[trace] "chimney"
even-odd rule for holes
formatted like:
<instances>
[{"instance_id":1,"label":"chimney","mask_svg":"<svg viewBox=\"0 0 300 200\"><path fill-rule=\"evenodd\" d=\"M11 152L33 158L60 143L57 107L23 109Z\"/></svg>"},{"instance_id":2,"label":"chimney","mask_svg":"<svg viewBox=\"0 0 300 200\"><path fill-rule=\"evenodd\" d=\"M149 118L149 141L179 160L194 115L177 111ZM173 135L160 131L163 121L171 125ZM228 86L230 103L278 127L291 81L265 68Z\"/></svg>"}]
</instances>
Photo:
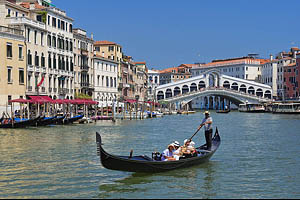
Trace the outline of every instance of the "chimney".
<instances>
[{"instance_id":1,"label":"chimney","mask_svg":"<svg viewBox=\"0 0 300 200\"><path fill-rule=\"evenodd\" d=\"M270 60L273 61L273 56L274 55L270 54Z\"/></svg>"},{"instance_id":2,"label":"chimney","mask_svg":"<svg viewBox=\"0 0 300 200\"><path fill-rule=\"evenodd\" d=\"M93 33L91 33L91 38L93 41Z\"/></svg>"}]
</instances>

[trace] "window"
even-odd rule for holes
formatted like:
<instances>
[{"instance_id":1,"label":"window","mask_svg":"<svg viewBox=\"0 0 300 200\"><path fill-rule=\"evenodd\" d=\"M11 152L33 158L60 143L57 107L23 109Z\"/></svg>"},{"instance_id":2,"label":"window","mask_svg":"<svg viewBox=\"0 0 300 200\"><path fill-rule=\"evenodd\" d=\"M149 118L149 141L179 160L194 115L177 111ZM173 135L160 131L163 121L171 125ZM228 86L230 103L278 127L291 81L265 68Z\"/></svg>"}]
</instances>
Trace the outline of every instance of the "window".
<instances>
[{"instance_id":1,"label":"window","mask_svg":"<svg viewBox=\"0 0 300 200\"><path fill-rule=\"evenodd\" d=\"M30 29L28 27L27 32L27 42L30 42Z\"/></svg>"},{"instance_id":2,"label":"window","mask_svg":"<svg viewBox=\"0 0 300 200\"><path fill-rule=\"evenodd\" d=\"M52 26L55 27L56 27L56 18L54 17L52 17Z\"/></svg>"},{"instance_id":3,"label":"window","mask_svg":"<svg viewBox=\"0 0 300 200\"><path fill-rule=\"evenodd\" d=\"M51 35L48 35L48 39L47 40L48 42L47 43L50 48L51 46Z\"/></svg>"},{"instance_id":4,"label":"window","mask_svg":"<svg viewBox=\"0 0 300 200\"><path fill-rule=\"evenodd\" d=\"M44 43L43 42L44 38L44 34L45 33L41 32L41 44L43 47Z\"/></svg>"},{"instance_id":5,"label":"window","mask_svg":"<svg viewBox=\"0 0 300 200\"><path fill-rule=\"evenodd\" d=\"M48 57L48 68L51 68L52 66L51 58L51 54L49 52Z\"/></svg>"},{"instance_id":6,"label":"window","mask_svg":"<svg viewBox=\"0 0 300 200\"><path fill-rule=\"evenodd\" d=\"M7 43L7 58L12 58L12 44L11 43Z\"/></svg>"},{"instance_id":7,"label":"window","mask_svg":"<svg viewBox=\"0 0 300 200\"><path fill-rule=\"evenodd\" d=\"M10 95L8 95L8 100L8 105L12 105L11 101L10 103L9 101L13 100L12 99L12 96Z\"/></svg>"},{"instance_id":8,"label":"window","mask_svg":"<svg viewBox=\"0 0 300 200\"><path fill-rule=\"evenodd\" d=\"M19 59L24 59L23 56L23 46L19 46Z\"/></svg>"},{"instance_id":9,"label":"window","mask_svg":"<svg viewBox=\"0 0 300 200\"><path fill-rule=\"evenodd\" d=\"M35 43L36 45L37 43L37 31L35 31L34 39Z\"/></svg>"},{"instance_id":10,"label":"window","mask_svg":"<svg viewBox=\"0 0 300 200\"><path fill-rule=\"evenodd\" d=\"M41 61L41 66L44 67L45 67L45 58L43 53L42 52Z\"/></svg>"},{"instance_id":11,"label":"window","mask_svg":"<svg viewBox=\"0 0 300 200\"><path fill-rule=\"evenodd\" d=\"M109 46L108 52L109 51L114 51L114 46Z\"/></svg>"},{"instance_id":12,"label":"window","mask_svg":"<svg viewBox=\"0 0 300 200\"><path fill-rule=\"evenodd\" d=\"M39 66L39 55L38 57L37 52L35 52L35 66Z\"/></svg>"},{"instance_id":13,"label":"window","mask_svg":"<svg viewBox=\"0 0 300 200\"><path fill-rule=\"evenodd\" d=\"M23 85L24 83L24 70L25 69L21 68L19 70L19 84Z\"/></svg>"},{"instance_id":14,"label":"window","mask_svg":"<svg viewBox=\"0 0 300 200\"><path fill-rule=\"evenodd\" d=\"M32 65L32 56L30 52L30 50L28 50L28 54L27 57L28 55L27 61L28 59L28 65Z\"/></svg>"},{"instance_id":15,"label":"window","mask_svg":"<svg viewBox=\"0 0 300 200\"><path fill-rule=\"evenodd\" d=\"M12 68L11 67L7 67L7 79L8 83L12 83L13 79L12 81Z\"/></svg>"},{"instance_id":16,"label":"window","mask_svg":"<svg viewBox=\"0 0 300 200\"><path fill-rule=\"evenodd\" d=\"M50 25L50 16L48 14L48 25Z\"/></svg>"}]
</instances>

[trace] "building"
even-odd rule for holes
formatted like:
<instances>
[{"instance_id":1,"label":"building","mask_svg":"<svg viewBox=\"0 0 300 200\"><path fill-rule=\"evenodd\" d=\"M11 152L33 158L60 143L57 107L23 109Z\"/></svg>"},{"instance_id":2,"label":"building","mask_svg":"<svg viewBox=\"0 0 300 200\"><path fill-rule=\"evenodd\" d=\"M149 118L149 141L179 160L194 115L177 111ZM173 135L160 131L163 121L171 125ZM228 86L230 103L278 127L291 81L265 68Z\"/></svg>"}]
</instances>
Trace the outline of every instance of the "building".
<instances>
[{"instance_id":1,"label":"building","mask_svg":"<svg viewBox=\"0 0 300 200\"><path fill-rule=\"evenodd\" d=\"M85 30L79 29L73 29L73 34L74 40L73 38L74 63L74 69L75 73L74 82L75 92L75 96L79 94L84 94L89 96L92 97L94 92L94 60L93 62L94 51L93 44L94 42L92 38L88 38Z\"/></svg>"},{"instance_id":2,"label":"building","mask_svg":"<svg viewBox=\"0 0 300 200\"><path fill-rule=\"evenodd\" d=\"M119 81L122 81L122 76L121 71L122 73L121 66L121 62L123 58L122 47L122 46L116 43L108 41L96 41L94 44L94 49L97 54L105 58L110 59L118 63L118 77Z\"/></svg>"},{"instance_id":3,"label":"building","mask_svg":"<svg viewBox=\"0 0 300 200\"><path fill-rule=\"evenodd\" d=\"M286 76L291 76L287 74L290 69L290 67L293 67L296 63L296 55L300 50L296 47L292 47L290 52L282 52L278 53L278 54L274 60L272 54L270 57L270 61L263 64L261 68L261 82L264 84L270 85L272 87L273 93L273 97L276 99L282 99L287 92L290 93L291 88L287 88L286 83L287 79L283 78ZM288 89L288 91L285 90Z\"/></svg>"},{"instance_id":4,"label":"building","mask_svg":"<svg viewBox=\"0 0 300 200\"><path fill-rule=\"evenodd\" d=\"M7 107L8 100L23 98L25 98L26 73L26 49L24 40L23 31L22 30L14 29L2 26L0 26L0 48L2 52L0 54L0 61L1 59L0 68L0 112L6 112L10 113L10 108Z\"/></svg>"},{"instance_id":5,"label":"building","mask_svg":"<svg viewBox=\"0 0 300 200\"><path fill-rule=\"evenodd\" d=\"M186 79L191 78L192 74L191 73L192 65L190 64L183 64L177 67L169 68L160 71L160 78L159 76L160 83L161 85L170 83Z\"/></svg>"},{"instance_id":6,"label":"building","mask_svg":"<svg viewBox=\"0 0 300 200\"><path fill-rule=\"evenodd\" d=\"M205 64L194 64L191 70L192 74L193 77L197 76L200 74L213 69L219 70L222 74L234 77L248 80L252 81L261 82L261 65L270 60L264 59L260 59L250 56L246 57L233 58L222 60L215 60L209 63Z\"/></svg>"},{"instance_id":7,"label":"building","mask_svg":"<svg viewBox=\"0 0 300 200\"><path fill-rule=\"evenodd\" d=\"M115 60L108 59L96 54L93 59L94 65L94 81L95 79L94 88L94 100L99 102L98 106L103 107L112 106L113 101L117 101L118 99L118 62L114 61Z\"/></svg>"},{"instance_id":8,"label":"building","mask_svg":"<svg viewBox=\"0 0 300 200\"><path fill-rule=\"evenodd\" d=\"M148 99L148 95L147 91L148 87L148 69L146 65L146 62L135 62L136 70L136 74L134 75L135 89L136 90L135 92L136 100L138 96L139 101L147 101Z\"/></svg>"},{"instance_id":9,"label":"building","mask_svg":"<svg viewBox=\"0 0 300 200\"><path fill-rule=\"evenodd\" d=\"M148 70L148 95L149 99L155 99L155 96L154 96L156 88L160 85L160 71L158 70L150 69L152 70Z\"/></svg>"},{"instance_id":10,"label":"building","mask_svg":"<svg viewBox=\"0 0 300 200\"><path fill-rule=\"evenodd\" d=\"M10 2L4 1L0 5L5 4L5 6L0 6L1 12L9 13L5 18L5 25L16 28L22 29L25 38L25 42L27 49L27 73L26 94L27 96L36 95L47 95L55 99L74 98L74 88L73 83L74 79L73 54L73 38L72 27L73 19L69 18L64 11L54 7L51 7L51 0L31 0L17 1L11 0Z\"/></svg>"}]
</instances>

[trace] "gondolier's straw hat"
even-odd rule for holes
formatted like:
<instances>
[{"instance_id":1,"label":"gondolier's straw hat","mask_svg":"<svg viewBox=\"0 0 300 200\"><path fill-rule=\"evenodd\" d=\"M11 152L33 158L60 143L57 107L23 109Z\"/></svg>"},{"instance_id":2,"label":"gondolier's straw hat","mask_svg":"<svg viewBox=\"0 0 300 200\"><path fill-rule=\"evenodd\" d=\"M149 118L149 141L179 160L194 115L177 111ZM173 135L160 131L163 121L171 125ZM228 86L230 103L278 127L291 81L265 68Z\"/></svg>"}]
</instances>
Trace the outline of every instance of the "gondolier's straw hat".
<instances>
[{"instance_id":1,"label":"gondolier's straw hat","mask_svg":"<svg viewBox=\"0 0 300 200\"><path fill-rule=\"evenodd\" d=\"M173 147L174 149L174 144L170 144L169 143L168 148L170 147Z\"/></svg>"},{"instance_id":2,"label":"gondolier's straw hat","mask_svg":"<svg viewBox=\"0 0 300 200\"><path fill-rule=\"evenodd\" d=\"M210 115L210 112L209 111L205 111L204 114L206 114Z\"/></svg>"}]
</instances>

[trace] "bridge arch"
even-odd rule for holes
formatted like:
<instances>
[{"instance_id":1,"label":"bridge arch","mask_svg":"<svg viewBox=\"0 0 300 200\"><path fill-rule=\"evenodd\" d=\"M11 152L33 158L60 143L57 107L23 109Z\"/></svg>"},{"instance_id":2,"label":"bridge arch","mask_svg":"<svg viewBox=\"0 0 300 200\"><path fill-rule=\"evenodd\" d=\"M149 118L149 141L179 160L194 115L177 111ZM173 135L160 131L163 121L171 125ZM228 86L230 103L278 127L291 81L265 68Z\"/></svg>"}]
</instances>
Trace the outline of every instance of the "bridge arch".
<instances>
[{"instance_id":1,"label":"bridge arch","mask_svg":"<svg viewBox=\"0 0 300 200\"><path fill-rule=\"evenodd\" d=\"M181 91L179 87L175 87L174 90L174 96L180 95L181 93Z\"/></svg>"},{"instance_id":2,"label":"bridge arch","mask_svg":"<svg viewBox=\"0 0 300 200\"><path fill-rule=\"evenodd\" d=\"M247 93L247 89L246 85L242 84L240 87L239 91L242 92Z\"/></svg>"},{"instance_id":3,"label":"bridge arch","mask_svg":"<svg viewBox=\"0 0 300 200\"><path fill-rule=\"evenodd\" d=\"M256 95L256 96L263 97L264 96L263 91L260 87L258 90L257 88Z\"/></svg>"},{"instance_id":4,"label":"bridge arch","mask_svg":"<svg viewBox=\"0 0 300 200\"><path fill-rule=\"evenodd\" d=\"M173 93L171 89L167 89L165 94L166 98L169 98L173 97Z\"/></svg>"},{"instance_id":5,"label":"bridge arch","mask_svg":"<svg viewBox=\"0 0 300 200\"><path fill-rule=\"evenodd\" d=\"M272 99L272 94L270 90L266 90L268 91L265 91L264 97L267 98Z\"/></svg>"},{"instance_id":6,"label":"bridge arch","mask_svg":"<svg viewBox=\"0 0 300 200\"><path fill-rule=\"evenodd\" d=\"M223 87L229 89L230 89L231 86L229 81L224 81L223 83Z\"/></svg>"},{"instance_id":7,"label":"bridge arch","mask_svg":"<svg viewBox=\"0 0 300 200\"><path fill-rule=\"evenodd\" d=\"M238 91L239 89L238 83L234 82L233 84L232 82L231 89Z\"/></svg>"},{"instance_id":8,"label":"bridge arch","mask_svg":"<svg viewBox=\"0 0 300 200\"><path fill-rule=\"evenodd\" d=\"M204 81L200 81L198 85L199 89L199 90L206 87L206 85Z\"/></svg>"},{"instance_id":9,"label":"bridge arch","mask_svg":"<svg viewBox=\"0 0 300 200\"><path fill-rule=\"evenodd\" d=\"M193 91L197 91L197 84L196 83L192 83L190 87L190 91L193 92Z\"/></svg>"},{"instance_id":10,"label":"bridge arch","mask_svg":"<svg viewBox=\"0 0 300 200\"><path fill-rule=\"evenodd\" d=\"M163 91L159 91L157 94L157 99L159 100L164 99L164 92Z\"/></svg>"},{"instance_id":11,"label":"bridge arch","mask_svg":"<svg viewBox=\"0 0 300 200\"><path fill-rule=\"evenodd\" d=\"M182 88L182 94L188 93L189 91L189 86L188 85L184 85Z\"/></svg>"},{"instance_id":12,"label":"bridge arch","mask_svg":"<svg viewBox=\"0 0 300 200\"><path fill-rule=\"evenodd\" d=\"M254 87L250 86L248 89L248 94L253 94L254 95L255 94L255 90Z\"/></svg>"}]
</instances>

